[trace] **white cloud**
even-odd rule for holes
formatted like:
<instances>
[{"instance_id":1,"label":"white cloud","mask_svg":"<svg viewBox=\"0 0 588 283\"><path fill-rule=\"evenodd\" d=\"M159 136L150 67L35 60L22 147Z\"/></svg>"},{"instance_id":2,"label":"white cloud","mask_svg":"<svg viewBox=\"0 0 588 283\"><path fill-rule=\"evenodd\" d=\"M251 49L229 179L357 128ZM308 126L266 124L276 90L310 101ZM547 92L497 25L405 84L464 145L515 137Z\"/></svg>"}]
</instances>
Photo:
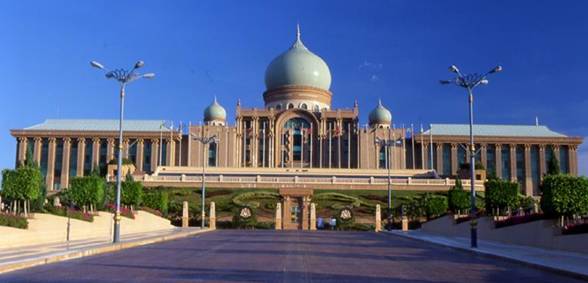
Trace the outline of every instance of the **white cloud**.
<instances>
[{"instance_id":1,"label":"white cloud","mask_svg":"<svg viewBox=\"0 0 588 283\"><path fill-rule=\"evenodd\" d=\"M370 62L366 60L358 66L358 70L363 73L365 73L368 75L367 77L370 82L376 82L380 80L379 74L383 68L383 64L381 63Z\"/></svg>"}]
</instances>

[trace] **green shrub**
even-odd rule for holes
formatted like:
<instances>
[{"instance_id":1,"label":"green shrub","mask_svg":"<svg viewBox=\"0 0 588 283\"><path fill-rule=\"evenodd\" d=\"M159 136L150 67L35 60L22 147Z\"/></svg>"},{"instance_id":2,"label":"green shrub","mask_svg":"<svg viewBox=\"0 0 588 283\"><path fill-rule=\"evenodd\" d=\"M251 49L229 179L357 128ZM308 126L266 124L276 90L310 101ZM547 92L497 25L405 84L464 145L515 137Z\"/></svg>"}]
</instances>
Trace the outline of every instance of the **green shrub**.
<instances>
[{"instance_id":1,"label":"green shrub","mask_svg":"<svg viewBox=\"0 0 588 283\"><path fill-rule=\"evenodd\" d=\"M164 214L167 214L168 210L169 198L168 192L160 190L154 191L150 191L146 190L143 195L143 201L142 199L143 206L159 211Z\"/></svg>"},{"instance_id":2,"label":"green shrub","mask_svg":"<svg viewBox=\"0 0 588 283\"><path fill-rule=\"evenodd\" d=\"M137 207L141 205L143 194L143 187L142 183L134 181L131 175L127 175L126 179L121 185L121 203L124 205Z\"/></svg>"},{"instance_id":3,"label":"green shrub","mask_svg":"<svg viewBox=\"0 0 588 283\"><path fill-rule=\"evenodd\" d=\"M64 191L67 200L74 203L76 206L85 207L101 209L104 205L105 191L105 183L103 179L98 176L90 175L91 176L77 177L72 178L70 182L70 188Z\"/></svg>"},{"instance_id":4,"label":"green shrub","mask_svg":"<svg viewBox=\"0 0 588 283\"><path fill-rule=\"evenodd\" d=\"M423 205L423 210L427 219L430 219L442 215L446 213L448 208L447 198L441 196L437 196L430 194L424 194L421 199L422 207Z\"/></svg>"},{"instance_id":5,"label":"green shrub","mask_svg":"<svg viewBox=\"0 0 588 283\"><path fill-rule=\"evenodd\" d=\"M265 199L274 200L277 202L280 196L277 192L260 191L252 191L248 192L244 192L232 198L232 202L236 205L240 207L244 207L257 208L260 206L260 200Z\"/></svg>"},{"instance_id":6,"label":"green shrub","mask_svg":"<svg viewBox=\"0 0 588 283\"><path fill-rule=\"evenodd\" d=\"M456 185L448 191L448 203L449 209L455 213L466 210L470 209L470 194L464 190L460 179L458 177L456 180Z\"/></svg>"},{"instance_id":7,"label":"green shrub","mask_svg":"<svg viewBox=\"0 0 588 283\"><path fill-rule=\"evenodd\" d=\"M535 203L535 199L531 196L529 196L519 195L519 207L525 211L531 211L534 209Z\"/></svg>"},{"instance_id":8,"label":"green shrub","mask_svg":"<svg viewBox=\"0 0 588 283\"><path fill-rule=\"evenodd\" d=\"M5 226L22 229L27 229L28 227L28 220L24 217L10 214L0 213L0 226Z\"/></svg>"},{"instance_id":9,"label":"green shrub","mask_svg":"<svg viewBox=\"0 0 588 283\"><path fill-rule=\"evenodd\" d=\"M541 200L541 207L545 214L549 216L564 216L569 217L575 215L584 215L588 214L588 179L584 177L575 177L561 174L559 175L548 175L544 177L541 187L543 193Z\"/></svg>"},{"instance_id":10,"label":"green shrub","mask_svg":"<svg viewBox=\"0 0 588 283\"><path fill-rule=\"evenodd\" d=\"M486 210L493 213L496 209L500 215L500 211L504 211L508 208L514 208L518 206L519 184L503 180L497 179L491 179L485 182L485 202Z\"/></svg>"},{"instance_id":11,"label":"green shrub","mask_svg":"<svg viewBox=\"0 0 588 283\"><path fill-rule=\"evenodd\" d=\"M44 179L38 166L34 165L23 165L14 170L9 170L7 169L2 171L2 189L0 192L2 196L8 203L12 204L13 201L22 202L24 207L26 207L26 202L37 199L41 197L41 189L44 183Z\"/></svg>"}]
</instances>

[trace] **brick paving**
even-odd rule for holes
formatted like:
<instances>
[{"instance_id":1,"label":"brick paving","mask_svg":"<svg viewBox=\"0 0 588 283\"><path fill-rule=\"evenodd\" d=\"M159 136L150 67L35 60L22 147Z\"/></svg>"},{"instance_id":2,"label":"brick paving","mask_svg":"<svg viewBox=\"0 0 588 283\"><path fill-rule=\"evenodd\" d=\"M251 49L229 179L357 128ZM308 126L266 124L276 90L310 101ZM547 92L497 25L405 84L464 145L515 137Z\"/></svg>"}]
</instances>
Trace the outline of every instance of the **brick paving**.
<instances>
[{"instance_id":1,"label":"brick paving","mask_svg":"<svg viewBox=\"0 0 588 283\"><path fill-rule=\"evenodd\" d=\"M255 231L221 230L192 237L129 249L117 252L35 267L28 269L0 275L0 282L105 282L110 281L129 282L426 282L584 282L579 280L507 261L474 254L397 236L367 232L351 232Z\"/></svg>"}]
</instances>

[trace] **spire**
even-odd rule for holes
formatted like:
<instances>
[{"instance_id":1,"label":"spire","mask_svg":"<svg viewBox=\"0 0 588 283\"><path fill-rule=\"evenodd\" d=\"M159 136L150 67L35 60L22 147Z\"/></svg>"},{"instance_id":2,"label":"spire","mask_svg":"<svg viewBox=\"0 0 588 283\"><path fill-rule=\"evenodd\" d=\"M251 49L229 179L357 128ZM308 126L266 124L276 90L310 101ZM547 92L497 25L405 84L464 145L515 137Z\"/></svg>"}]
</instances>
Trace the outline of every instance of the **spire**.
<instances>
[{"instance_id":1,"label":"spire","mask_svg":"<svg viewBox=\"0 0 588 283\"><path fill-rule=\"evenodd\" d=\"M300 26L298 23L296 26L296 40L292 47L293 48L298 48L307 49L305 46L302 42L301 37L301 33Z\"/></svg>"},{"instance_id":2,"label":"spire","mask_svg":"<svg viewBox=\"0 0 588 283\"><path fill-rule=\"evenodd\" d=\"M217 99L216 94L214 97L213 104L218 104L217 101Z\"/></svg>"},{"instance_id":3,"label":"spire","mask_svg":"<svg viewBox=\"0 0 588 283\"><path fill-rule=\"evenodd\" d=\"M379 107L383 107L381 100L382 99L378 99L378 105Z\"/></svg>"}]
</instances>

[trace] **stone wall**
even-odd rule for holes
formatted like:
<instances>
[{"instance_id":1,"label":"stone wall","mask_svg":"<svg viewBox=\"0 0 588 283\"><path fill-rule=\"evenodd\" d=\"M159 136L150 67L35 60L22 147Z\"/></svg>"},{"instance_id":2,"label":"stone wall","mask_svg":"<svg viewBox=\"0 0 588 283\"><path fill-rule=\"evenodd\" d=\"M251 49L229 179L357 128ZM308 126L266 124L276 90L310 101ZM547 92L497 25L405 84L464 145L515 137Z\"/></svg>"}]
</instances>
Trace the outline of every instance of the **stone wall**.
<instances>
[{"instance_id":1,"label":"stone wall","mask_svg":"<svg viewBox=\"0 0 588 283\"><path fill-rule=\"evenodd\" d=\"M510 244L529 246L547 249L553 249L583 253L588 253L588 234L568 235L562 235L554 220L542 220L495 229L492 219L485 217L478 219L478 239L483 240L492 241ZM455 225L452 216L446 216L423 224L421 230L426 233L454 237L470 237L470 221Z\"/></svg>"}]
</instances>

